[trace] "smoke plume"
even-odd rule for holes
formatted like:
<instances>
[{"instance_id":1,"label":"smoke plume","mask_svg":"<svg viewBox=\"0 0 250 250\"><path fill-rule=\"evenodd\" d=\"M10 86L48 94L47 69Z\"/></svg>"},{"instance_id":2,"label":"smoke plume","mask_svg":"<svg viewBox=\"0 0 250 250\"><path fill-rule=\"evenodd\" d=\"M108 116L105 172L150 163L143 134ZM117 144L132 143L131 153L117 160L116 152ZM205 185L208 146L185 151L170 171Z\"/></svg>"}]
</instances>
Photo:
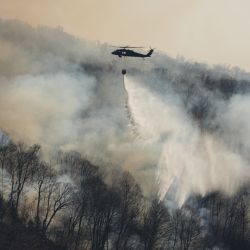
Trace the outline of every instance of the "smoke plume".
<instances>
[{"instance_id":1,"label":"smoke plume","mask_svg":"<svg viewBox=\"0 0 250 250\"><path fill-rule=\"evenodd\" d=\"M181 205L192 194L204 195L213 191L220 191L230 195L249 180L249 163L250 131L249 111L250 75L236 68L232 69L218 66L211 67L207 65L187 62L181 58L173 59L159 53L148 60L132 59L124 62L110 55L112 49L109 45L80 40L66 33L61 29L52 29L44 27L33 28L17 21L0 21L0 128L11 136L12 140L42 144L45 155L58 150L77 150L91 160L114 169L125 169L131 171L144 190L149 195L155 191L155 177L158 172L159 192L162 199L170 192L174 192L174 197ZM121 69L126 66L129 77L125 81L125 92L122 83ZM123 108L127 102L127 110ZM131 134L131 129L136 132Z\"/></svg>"},{"instance_id":2,"label":"smoke plume","mask_svg":"<svg viewBox=\"0 0 250 250\"><path fill-rule=\"evenodd\" d=\"M128 79L126 82L126 86L130 99L129 106L136 123L139 133L146 143L153 144L158 144L161 152L158 164L158 176L160 187L160 195L162 199L171 187L175 186L176 198L179 203L183 204L190 194L195 193L205 195L210 192L219 190L228 195L232 195L242 184L249 180L249 172L248 161L238 153L227 145L224 141L215 134L202 132L197 125L187 116L186 112L182 109L177 97L170 95L165 95L163 100L155 94L153 94L138 82ZM231 144L235 143L234 138L231 138ZM233 123L235 119L230 119L229 123ZM245 127L247 127L245 121L242 121ZM233 112L231 107L229 113ZM238 106L241 112L244 111ZM227 112L224 117L227 117Z\"/></svg>"}]
</instances>

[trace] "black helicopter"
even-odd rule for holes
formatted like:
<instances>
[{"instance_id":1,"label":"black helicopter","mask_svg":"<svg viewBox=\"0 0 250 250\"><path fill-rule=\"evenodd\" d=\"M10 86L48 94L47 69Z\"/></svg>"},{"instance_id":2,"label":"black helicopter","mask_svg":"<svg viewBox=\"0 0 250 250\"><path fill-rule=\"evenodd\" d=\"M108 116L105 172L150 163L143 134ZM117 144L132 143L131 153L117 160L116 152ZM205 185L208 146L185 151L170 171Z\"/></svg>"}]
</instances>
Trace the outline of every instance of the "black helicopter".
<instances>
[{"instance_id":1,"label":"black helicopter","mask_svg":"<svg viewBox=\"0 0 250 250\"><path fill-rule=\"evenodd\" d=\"M111 54L116 55L121 58L122 57L139 57L145 59L143 58L149 57L151 56L154 50L152 49L151 48L147 54L142 54L134 51L129 48L143 48L141 47L134 47L126 46L122 46L117 48L120 48L116 50L111 53Z\"/></svg>"}]
</instances>

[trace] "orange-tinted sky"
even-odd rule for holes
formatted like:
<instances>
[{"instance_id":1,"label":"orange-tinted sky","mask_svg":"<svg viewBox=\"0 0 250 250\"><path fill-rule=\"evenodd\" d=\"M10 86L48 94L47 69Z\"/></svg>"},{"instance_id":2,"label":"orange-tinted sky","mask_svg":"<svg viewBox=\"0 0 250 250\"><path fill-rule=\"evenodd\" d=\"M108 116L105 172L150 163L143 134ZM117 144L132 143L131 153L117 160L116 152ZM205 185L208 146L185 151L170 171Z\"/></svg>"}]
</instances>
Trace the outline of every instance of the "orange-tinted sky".
<instances>
[{"instance_id":1,"label":"orange-tinted sky","mask_svg":"<svg viewBox=\"0 0 250 250\"><path fill-rule=\"evenodd\" d=\"M172 56L182 55L188 59L196 60L213 64L219 63L234 66L238 66L250 71L250 17L249 13L250 7L250 0L70 0L0 0L0 17L7 19L17 19L25 21L33 25L62 26L64 30L80 37L115 44L128 44L136 46L152 46L167 53Z\"/></svg>"}]
</instances>

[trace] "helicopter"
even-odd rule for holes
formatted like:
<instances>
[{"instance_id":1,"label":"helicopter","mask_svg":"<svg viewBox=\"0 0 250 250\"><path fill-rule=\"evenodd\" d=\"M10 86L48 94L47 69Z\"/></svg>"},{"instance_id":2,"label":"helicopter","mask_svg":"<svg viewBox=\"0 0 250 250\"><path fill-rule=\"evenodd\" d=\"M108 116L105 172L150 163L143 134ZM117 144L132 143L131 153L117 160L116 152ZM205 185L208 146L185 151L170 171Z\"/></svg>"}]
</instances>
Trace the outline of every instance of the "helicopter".
<instances>
[{"instance_id":1,"label":"helicopter","mask_svg":"<svg viewBox=\"0 0 250 250\"><path fill-rule=\"evenodd\" d=\"M126 46L122 46L120 47L116 47L120 49L118 49L112 52L111 53L111 54L116 55L121 58L122 57L136 57L143 58L143 59L147 57L150 57L152 54L154 50L155 49L150 49L147 54L144 54L136 52L130 49L131 48L143 48L141 47L136 47Z\"/></svg>"}]
</instances>

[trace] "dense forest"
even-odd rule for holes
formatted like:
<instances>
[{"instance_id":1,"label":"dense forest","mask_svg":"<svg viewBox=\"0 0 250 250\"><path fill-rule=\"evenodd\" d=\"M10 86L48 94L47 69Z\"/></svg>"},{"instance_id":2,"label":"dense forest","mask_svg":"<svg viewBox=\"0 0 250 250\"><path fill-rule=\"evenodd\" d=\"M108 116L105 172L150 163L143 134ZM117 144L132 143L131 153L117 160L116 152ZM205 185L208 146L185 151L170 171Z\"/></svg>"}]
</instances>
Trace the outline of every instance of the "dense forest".
<instances>
[{"instance_id":1,"label":"dense forest","mask_svg":"<svg viewBox=\"0 0 250 250\"><path fill-rule=\"evenodd\" d=\"M39 145L28 146L22 143L14 144L3 135L0 150L1 176L1 193L0 208L1 232L0 241L1 249L90 249L94 250L109 249L184 249L250 249L249 225L250 199L249 191L246 187L241 189L237 194L229 198L219 193L212 193L204 197L193 196L181 208L169 209L156 197L148 198L144 196L140 187L129 172L123 172L112 175L93 164L76 152L60 153L48 162L41 161L41 149Z\"/></svg>"}]
</instances>

